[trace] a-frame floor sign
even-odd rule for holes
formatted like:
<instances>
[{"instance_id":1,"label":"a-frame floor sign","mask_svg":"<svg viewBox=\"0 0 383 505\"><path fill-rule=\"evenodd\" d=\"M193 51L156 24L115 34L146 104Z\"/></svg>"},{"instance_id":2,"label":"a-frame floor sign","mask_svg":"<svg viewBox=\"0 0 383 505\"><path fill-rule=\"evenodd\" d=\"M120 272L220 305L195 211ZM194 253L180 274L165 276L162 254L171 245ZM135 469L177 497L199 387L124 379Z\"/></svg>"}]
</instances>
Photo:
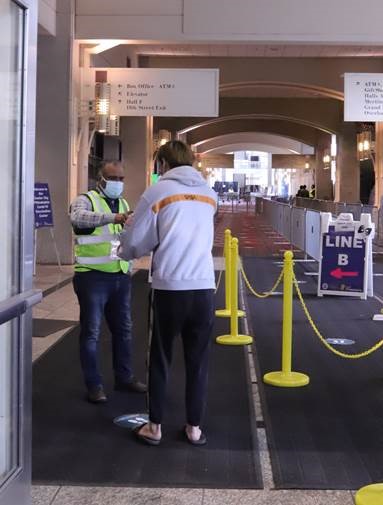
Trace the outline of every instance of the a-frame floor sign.
<instances>
[{"instance_id":1,"label":"a-frame floor sign","mask_svg":"<svg viewBox=\"0 0 383 505\"><path fill-rule=\"evenodd\" d=\"M62 271L61 260L53 229L54 225L53 218L53 211L49 188L48 184L36 182L34 186L34 214L35 218L34 227L35 227L34 234L34 256L33 275L36 275L37 247L37 230L41 228L49 228L50 234L54 248L59 269Z\"/></svg>"},{"instance_id":2,"label":"a-frame floor sign","mask_svg":"<svg viewBox=\"0 0 383 505\"><path fill-rule=\"evenodd\" d=\"M360 220L354 222L352 214L344 213L334 219L331 213L321 213L321 225L320 256L318 290L318 296L329 295L350 296L359 297L365 299L369 296L373 296L372 240L375 232L375 225L371 222L371 214L361 214Z\"/></svg>"}]
</instances>

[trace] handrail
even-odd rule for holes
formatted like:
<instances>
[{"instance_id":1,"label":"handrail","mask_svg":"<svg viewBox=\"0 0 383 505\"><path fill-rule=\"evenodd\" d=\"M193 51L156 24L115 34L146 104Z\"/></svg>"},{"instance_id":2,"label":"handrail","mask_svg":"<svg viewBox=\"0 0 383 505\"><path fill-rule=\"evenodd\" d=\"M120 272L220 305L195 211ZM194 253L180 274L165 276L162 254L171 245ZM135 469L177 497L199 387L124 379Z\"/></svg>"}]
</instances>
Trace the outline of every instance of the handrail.
<instances>
[{"instance_id":1,"label":"handrail","mask_svg":"<svg viewBox=\"0 0 383 505\"><path fill-rule=\"evenodd\" d=\"M42 300L42 291L40 290L33 289L28 291L18 294L4 301L0 302L0 325L5 323L25 313L28 309L37 304Z\"/></svg>"}]
</instances>

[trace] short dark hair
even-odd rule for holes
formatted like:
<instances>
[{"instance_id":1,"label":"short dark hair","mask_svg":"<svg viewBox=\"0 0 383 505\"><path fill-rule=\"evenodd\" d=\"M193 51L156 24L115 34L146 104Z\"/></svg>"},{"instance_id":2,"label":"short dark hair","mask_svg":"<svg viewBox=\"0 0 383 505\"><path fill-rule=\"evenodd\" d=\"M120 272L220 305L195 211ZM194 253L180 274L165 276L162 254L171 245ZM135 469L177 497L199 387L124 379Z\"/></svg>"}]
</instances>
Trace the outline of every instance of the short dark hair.
<instances>
[{"instance_id":1,"label":"short dark hair","mask_svg":"<svg viewBox=\"0 0 383 505\"><path fill-rule=\"evenodd\" d=\"M111 165L115 166L120 165L122 166L122 162L119 160L111 159L109 160L103 160L100 165L97 176L99 180L103 177L105 173L105 169L107 165Z\"/></svg>"},{"instance_id":2,"label":"short dark hair","mask_svg":"<svg viewBox=\"0 0 383 505\"><path fill-rule=\"evenodd\" d=\"M195 157L193 152L189 146L183 142L179 140L172 140L161 146L158 150L156 154L156 159L160 161L160 162L164 161L168 164L171 169L179 166L186 165L192 165L195 160Z\"/></svg>"}]
</instances>

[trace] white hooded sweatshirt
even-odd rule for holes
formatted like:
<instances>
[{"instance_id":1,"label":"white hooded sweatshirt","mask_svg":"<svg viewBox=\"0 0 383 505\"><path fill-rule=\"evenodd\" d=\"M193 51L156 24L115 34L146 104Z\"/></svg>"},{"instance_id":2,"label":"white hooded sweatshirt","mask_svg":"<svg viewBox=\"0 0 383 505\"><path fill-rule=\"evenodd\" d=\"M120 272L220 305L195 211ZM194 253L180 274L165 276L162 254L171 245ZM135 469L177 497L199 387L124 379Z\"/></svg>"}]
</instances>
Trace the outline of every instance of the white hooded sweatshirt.
<instances>
[{"instance_id":1,"label":"white hooded sweatshirt","mask_svg":"<svg viewBox=\"0 0 383 505\"><path fill-rule=\"evenodd\" d=\"M152 274L152 288L160 290L182 290L215 289L215 280L212 253L214 230L213 218L217 207L217 194L207 186L206 182L198 171L190 166L180 166L166 172L155 185L148 188L141 197L134 214L132 222L126 226L121 236L121 246L119 254L123 259L132 259L141 257L153 251Z\"/></svg>"}]
</instances>

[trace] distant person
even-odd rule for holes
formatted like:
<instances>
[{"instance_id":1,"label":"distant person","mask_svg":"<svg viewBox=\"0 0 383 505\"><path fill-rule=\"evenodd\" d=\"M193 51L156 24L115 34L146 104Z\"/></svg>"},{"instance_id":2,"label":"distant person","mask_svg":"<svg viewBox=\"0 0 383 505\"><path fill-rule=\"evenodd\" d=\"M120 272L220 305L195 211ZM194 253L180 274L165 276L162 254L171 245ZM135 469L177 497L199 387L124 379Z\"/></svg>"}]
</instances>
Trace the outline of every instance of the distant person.
<instances>
[{"instance_id":1,"label":"distant person","mask_svg":"<svg viewBox=\"0 0 383 505\"><path fill-rule=\"evenodd\" d=\"M149 365L149 421L135 429L135 436L149 445L159 445L162 436L161 425L163 418L169 368L172 360L173 343L178 336L183 342L186 377L186 424L184 428L185 440L194 445L206 444L206 437L201 428L207 393L209 351L214 318L214 299L215 279L212 252L214 231L213 220L217 205L217 195L209 188L201 175L193 166L194 156L189 146L175 139L158 148L157 159L163 174L157 185L147 189L141 197L132 220L126 225L121 240L121 257L128 260L146 255L153 251L152 285L153 289L153 327L150 350Z\"/></svg>"},{"instance_id":2,"label":"distant person","mask_svg":"<svg viewBox=\"0 0 383 505\"><path fill-rule=\"evenodd\" d=\"M309 197L313 199L315 198L315 193L316 195L315 188L315 184L312 184L311 187L309 194Z\"/></svg>"},{"instance_id":3,"label":"distant person","mask_svg":"<svg viewBox=\"0 0 383 505\"><path fill-rule=\"evenodd\" d=\"M304 185L303 184L300 196L305 198L309 198L310 194L308 190L307 191L307 187L308 186Z\"/></svg>"},{"instance_id":4,"label":"distant person","mask_svg":"<svg viewBox=\"0 0 383 505\"><path fill-rule=\"evenodd\" d=\"M108 161L103 164L98 176L97 189L78 196L71 205L70 217L75 235L75 271L73 283L80 307L80 360L87 392L87 400L93 403L102 403L107 401L99 368L98 352L101 326L104 315L112 335L113 362L115 382L115 390L145 393L147 387L134 377L132 369L131 279L128 262L122 260L116 255L119 244L119 235L128 216L129 206L122 196L124 184L124 172L120 161Z\"/></svg>"},{"instance_id":5,"label":"distant person","mask_svg":"<svg viewBox=\"0 0 383 505\"><path fill-rule=\"evenodd\" d=\"M297 192L296 197L300 197L302 196L302 192L304 187L303 185L300 185L299 190Z\"/></svg>"}]
</instances>

